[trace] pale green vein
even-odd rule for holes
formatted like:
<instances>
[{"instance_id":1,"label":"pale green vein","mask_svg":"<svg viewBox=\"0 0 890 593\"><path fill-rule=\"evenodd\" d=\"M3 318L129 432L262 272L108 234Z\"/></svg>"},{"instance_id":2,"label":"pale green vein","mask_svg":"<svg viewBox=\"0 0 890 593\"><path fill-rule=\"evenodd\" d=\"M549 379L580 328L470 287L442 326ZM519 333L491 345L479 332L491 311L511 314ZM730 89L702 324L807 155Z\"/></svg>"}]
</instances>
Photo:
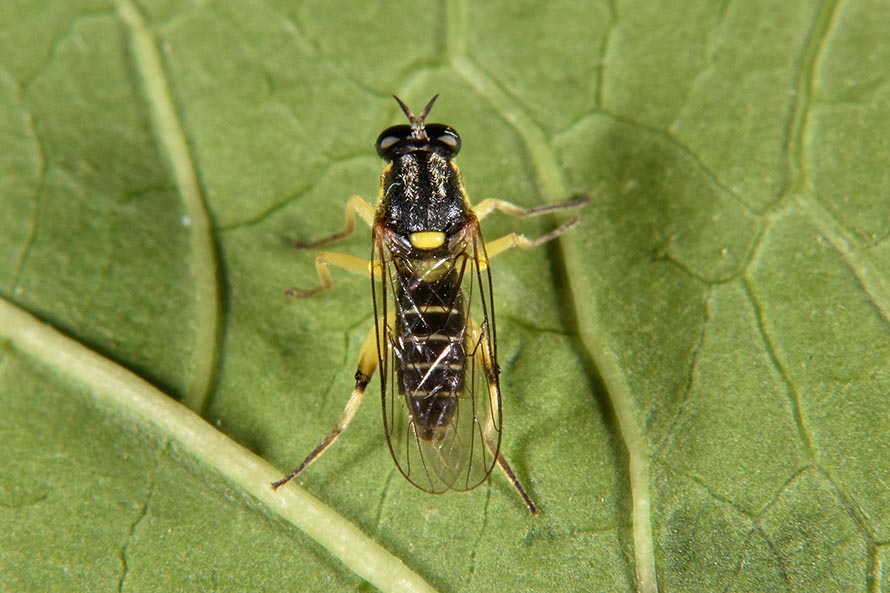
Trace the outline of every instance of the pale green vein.
<instances>
[{"instance_id":1,"label":"pale green vein","mask_svg":"<svg viewBox=\"0 0 890 593\"><path fill-rule=\"evenodd\" d=\"M155 483L155 476L162 459L166 453L167 449L169 445L169 441L165 441L164 445L157 455L154 461L154 466L148 476L146 492L141 508L135 519L130 525L128 531L127 538L119 554L122 567L121 575L118 581L118 592L123 592L129 572L129 551L130 545L139 526L148 515L149 506L154 493Z\"/></svg>"},{"instance_id":2,"label":"pale green vein","mask_svg":"<svg viewBox=\"0 0 890 593\"><path fill-rule=\"evenodd\" d=\"M31 199L31 213L28 224L28 235L19 253L15 267L15 273L10 288L11 292L19 290L19 282L27 263L34 245L37 232L37 222L46 180L46 155L33 118L30 113L26 113L25 118L28 126L27 130L33 140L37 162L37 179Z\"/></svg>"},{"instance_id":3,"label":"pale green vein","mask_svg":"<svg viewBox=\"0 0 890 593\"><path fill-rule=\"evenodd\" d=\"M152 119L156 140L171 168L184 208L190 232L191 266L195 287L195 339L194 354L190 364L188 383L184 403L191 409L199 412L203 409L211 388L217 359L220 329L220 301L218 293L217 256L210 221L187 140L173 102L157 45L138 10L129 0L121 0L118 4L118 11L129 31L132 58L143 88L144 97Z\"/></svg>"},{"instance_id":4,"label":"pale green vein","mask_svg":"<svg viewBox=\"0 0 890 593\"><path fill-rule=\"evenodd\" d=\"M449 56L449 65L504 118L521 138L529 154L536 184L541 194L552 199L556 196L565 196L567 186L549 139L540 127L528 117L511 97L505 92L480 68L466 56L453 54Z\"/></svg>"},{"instance_id":5,"label":"pale green vein","mask_svg":"<svg viewBox=\"0 0 890 593\"><path fill-rule=\"evenodd\" d=\"M446 53L449 66L494 107L498 112L514 129L521 138L529 153L536 184L542 194L553 199L557 196L565 196L567 186L548 137L544 132L499 85L468 56L466 50L466 25L468 17L468 6L465 0L451 0L446 7L447 28L446 35Z\"/></svg>"},{"instance_id":6,"label":"pale green vein","mask_svg":"<svg viewBox=\"0 0 890 593\"><path fill-rule=\"evenodd\" d=\"M678 430L682 417L691 397L692 392L696 382L696 373L700 364L699 359L705 339L713 322L713 314L715 287L710 286L705 301L705 316L699 335L690 352L689 359L689 370L682 394L673 417L669 423L668 428L660 440L655 446L653 456L659 457L664 464L669 464L668 460L664 459L662 451L667 448L669 442L674 436L674 432Z\"/></svg>"},{"instance_id":7,"label":"pale green vein","mask_svg":"<svg viewBox=\"0 0 890 593\"><path fill-rule=\"evenodd\" d=\"M165 440L175 442L190 454L261 502L326 548L352 571L382 591L398 593L433 593L432 587L357 527L295 485L275 492L268 485L281 476L281 471L220 433L198 415L161 392L134 374L60 333L0 297L0 338L8 339L15 349L46 368L88 388L79 393L141 422L155 426Z\"/></svg>"},{"instance_id":8,"label":"pale green vein","mask_svg":"<svg viewBox=\"0 0 890 593\"><path fill-rule=\"evenodd\" d=\"M885 322L890 322L890 284L882 271L881 266L872 261L867 250L857 245L856 241L846 232L844 228L819 201L807 196L799 195L797 201L815 225L819 232L843 258L847 266L854 274L863 290Z\"/></svg>"},{"instance_id":9,"label":"pale green vein","mask_svg":"<svg viewBox=\"0 0 890 593\"><path fill-rule=\"evenodd\" d=\"M779 350L773 342L767 327L765 311L757 296L754 286L754 281L747 276L742 280L742 285L755 317L755 324L768 357L785 386L789 399L789 405L797 430L799 439L803 445L806 452L807 459L814 463L819 461L819 450L814 444L810 428L805 413L805 409L801 401L801 395L788 372L785 364L779 354Z\"/></svg>"},{"instance_id":10,"label":"pale green vein","mask_svg":"<svg viewBox=\"0 0 890 593\"><path fill-rule=\"evenodd\" d=\"M651 521L652 513L649 486L650 476L648 447L637 419L631 391L622 372L619 355L606 345L600 332L596 331L596 315L593 304L580 296L574 287L574 283L569 279L577 307L582 342L590 353L605 384L629 458L629 473L632 501L632 511L634 552L638 589L642 593L656 593L658 589L656 573L654 545ZM569 242L564 245L568 260L583 261Z\"/></svg>"},{"instance_id":11,"label":"pale green vein","mask_svg":"<svg viewBox=\"0 0 890 593\"><path fill-rule=\"evenodd\" d=\"M806 136L809 123L810 107L814 92L814 76L831 26L834 22L839 0L830 0L822 3L809 34L798 73L796 99L792 108L792 113L788 126L786 146L787 180L782 195L806 190L811 182L811 176L807 173Z\"/></svg>"},{"instance_id":12,"label":"pale green vein","mask_svg":"<svg viewBox=\"0 0 890 593\"><path fill-rule=\"evenodd\" d=\"M573 279L570 275L567 280L577 308L582 342L594 361L606 386L629 457L629 470L632 506L634 553L638 590L644 593L657 593L657 584L649 484L650 477L648 444L643 437L630 389L625 380L617 353L608 348L597 330L597 317L592 303L581 297ZM466 31L467 5L465 0L452 0L446 9L448 31L446 35L449 65L508 122L522 139L530 155L537 186L542 194L548 196L567 196L567 184L548 136L490 76L471 60L466 51ZM564 244L567 261L584 262L569 241Z\"/></svg>"},{"instance_id":13,"label":"pale green vein","mask_svg":"<svg viewBox=\"0 0 890 593\"><path fill-rule=\"evenodd\" d=\"M711 183L732 198L753 217L759 218L761 213L750 206L740 193L729 186L720 178L718 174L707 166L699 154L690 147L684 144L671 134L663 130L634 120L619 114L608 111L602 111L601 114L621 124L626 125L652 135L652 136L661 140L687 158L694 164Z\"/></svg>"},{"instance_id":14,"label":"pale green vein","mask_svg":"<svg viewBox=\"0 0 890 593\"><path fill-rule=\"evenodd\" d=\"M596 69L596 83L595 104L599 109L603 109L605 105L606 63L609 50L618 20L618 9L616 0L609 0L607 4L609 15L609 20L606 31L600 42L598 63Z\"/></svg>"},{"instance_id":15,"label":"pale green vein","mask_svg":"<svg viewBox=\"0 0 890 593\"><path fill-rule=\"evenodd\" d=\"M73 39L76 46L80 43L75 34L81 24L91 19L108 16L110 12L104 8L96 11L84 10L73 17L64 29L54 36L43 55L35 61L33 66L28 71L18 85L19 89L18 93L19 99L23 99L29 94L30 88L51 63L55 61L62 46Z\"/></svg>"},{"instance_id":16,"label":"pale green vein","mask_svg":"<svg viewBox=\"0 0 890 593\"><path fill-rule=\"evenodd\" d=\"M448 56L461 56L466 54L466 25L468 17L466 0L451 0L446 3L446 21L447 25L445 35L445 43L446 41L445 54Z\"/></svg>"},{"instance_id":17,"label":"pale green vein","mask_svg":"<svg viewBox=\"0 0 890 593\"><path fill-rule=\"evenodd\" d=\"M878 543L875 547L872 563L872 570L870 575L871 581L870 593L878 593L890 590L890 543Z\"/></svg>"}]
</instances>

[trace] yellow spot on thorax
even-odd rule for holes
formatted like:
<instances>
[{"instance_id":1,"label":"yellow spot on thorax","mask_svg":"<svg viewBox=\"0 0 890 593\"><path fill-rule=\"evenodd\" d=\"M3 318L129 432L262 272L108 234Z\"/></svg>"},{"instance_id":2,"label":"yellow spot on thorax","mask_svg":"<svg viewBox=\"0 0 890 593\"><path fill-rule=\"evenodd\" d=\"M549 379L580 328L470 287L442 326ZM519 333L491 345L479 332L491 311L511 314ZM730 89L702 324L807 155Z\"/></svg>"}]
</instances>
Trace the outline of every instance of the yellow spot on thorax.
<instances>
[{"instance_id":1,"label":"yellow spot on thorax","mask_svg":"<svg viewBox=\"0 0 890 593\"><path fill-rule=\"evenodd\" d=\"M414 248L422 250L431 250L441 247L445 242L445 235L443 232L433 231L413 232L409 238L411 243Z\"/></svg>"}]
</instances>

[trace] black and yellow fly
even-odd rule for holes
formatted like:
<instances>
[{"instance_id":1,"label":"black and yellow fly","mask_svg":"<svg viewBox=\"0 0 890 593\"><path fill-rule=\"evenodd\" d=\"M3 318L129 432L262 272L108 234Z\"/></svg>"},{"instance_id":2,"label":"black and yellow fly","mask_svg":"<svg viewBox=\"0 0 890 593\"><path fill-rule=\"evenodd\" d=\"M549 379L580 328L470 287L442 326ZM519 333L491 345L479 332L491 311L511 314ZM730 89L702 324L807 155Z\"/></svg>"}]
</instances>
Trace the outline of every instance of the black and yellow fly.
<instances>
[{"instance_id":1,"label":"black and yellow fly","mask_svg":"<svg viewBox=\"0 0 890 593\"><path fill-rule=\"evenodd\" d=\"M394 97L411 124L387 127L377 139L376 150L385 162L376 208L356 194L347 202L345 227L333 236L296 246L307 249L345 238L354 232L356 214L373 229L371 261L340 253L321 251L315 259L320 285L310 290L286 292L291 297L304 298L332 287L329 265L371 276L376 322L362 344L352 395L334 428L295 470L272 486L278 489L316 460L346 428L359 407L372 374L380 370L384 423L389 448L401 473L419 489L433 493L470 490L485 480L497 462L534 516L539 511L500 452L502 417L494 312L489 259L512 247L529 249L558 237L577 223L577 218L532 241L515 232L484 244L478 222L494 210L522 218L584 206L586 199L528 209L501 200L487 199L471 207L458 167L453 160L462 146L458 133L448 125L424 123L438 95L416 117L400 99Z\"/></svg>"}]
</instances>

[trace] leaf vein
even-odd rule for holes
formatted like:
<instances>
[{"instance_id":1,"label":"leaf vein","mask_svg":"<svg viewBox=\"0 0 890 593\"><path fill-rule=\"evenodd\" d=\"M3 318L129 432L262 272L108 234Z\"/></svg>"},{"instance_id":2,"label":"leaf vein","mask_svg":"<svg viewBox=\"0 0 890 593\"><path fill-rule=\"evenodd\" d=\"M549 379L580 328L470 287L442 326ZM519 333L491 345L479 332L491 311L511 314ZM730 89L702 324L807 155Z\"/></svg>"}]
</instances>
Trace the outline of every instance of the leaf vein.
<instances>
[{"instance_id":1,"label":"leaf vein","mask_svg":"<svg viewBox=\"0 0 890 593\"><path fill-rule=\"evenodd\" d=\"M581 329L581 340L601 374L618 421L620 433L628 452L631 495L634 550L638 589L643 593L654 593L658 591L652 524L651 497L649 487L650 472L648 448L637 420L629 388L614 354L592 330ZM567 183L552 146L543 130L524 111L519 104L483 70L464 55L452 55L449 63L463 79L501 113L502 117L511 125L523 141L530 156L535 175L535 182L543 194L549 196L564 196L567 192ZM575 307L582 301L569 277L569 290L575 294ZM576 319L585 319L582 311L575 310Z\"/></svg>"},{"instance_id":2,"label":"leaf vein","mask_svg":"<svg viewBox=\"0 0 890 593\"><path fill-rule=\"evenodd\" d=\"M881 271L881 267L877 265L864 249L856 243L828 209L823 206L817 199L802 195L797 200L817 228L821 235L825 237L840 256L856 278L858 283L885 323L890 323L890 283Z\"/></svg>"},{"instance_id":3,"label":"leaf vein","mask_svg":"<svg viewBox=\"0 0 890 593\"><path fill-rule=\"evenodd\" d=\"M619 17L618 9L616 0L608 0L607 5L609 16L609 21L602 37L599 49L599 60L595 71L596 83L595 106L599 109L603 109L605 105L605 99L606 57L610 49L615 29L618 25Z\"/></svg>"},{"instance_id":4,"label":"leaf vein","mask_svg":"<svg viewBox=\"0 0 890 593\"><path fill-rule=\"evenodd\" d=\"M739 193L725 183L706 165L695 151L681 142L668 131L648 125L609 111L604 111L603 115L619 123L633 127L657 137L676 149L692 161L709 181L735 200L747 213L754 217L761 217L762 213L752 208Z\"/></svg>"},{"instance_id":5,"label":"leaf vein","mask_svg":"<svg viewBox=\"0 0 890 593\"><path fill-rule=\"evenodd\" d=\"M28 224L28 234L19 252L12 277L12 281L9 290L11 294L16 294L20 280L26 266L36 239L38 213L41 206L46 180L46 151L38 131L36 122L31 114L27 112L26 117L29 131L33 139L36 153L39 159L37 181L31 199L32 205L31 214Z\"/></svg>"},{"instance_id":6,"label":"leaf vein","mask_svg":"<svg viewBox=\"0 0 890 593\"><path fill-rule=\"evenodd\" d=\"M164 456L169 445L169 441L165 441L161 447L148 477L148 485L145 497L141 506L139 513L129 527L126 540L121 550L120 554L122 566L122 573L119 579L117 588L119 593L123 592L125 584L129 571L129 548L136 530L141 522L144 520L148 513L149 504L154 493L155 481L155 476L163 456Z\"/></svg>"},{"instance_id":7,"label":"leaf vein","mask_svg":"<svg viewBox=\"0 0 890 593\"><path fill-rule=\"evenodd\" d=\"M482 514L483 519L479 527L478 534L470 550L470 564L464 584L462 589L466 591L473 590L472 584L476 576L478 551L483 540L486 532L490 516L490 507L492 487L489 479L486 484L486 491Z\"/></svg>"},{"instance_id":8,"label":"leaf vein","mask_svg":"<svg viewBox=\"0 0 890 593\"><path fill-rule=\"evenodd\" d=\"M711 310L714 293L714 288L710 287L705 302L705 318L698 338L693 346L689 357L690 361L689 370L681 399L665 433L653 450L653 456L660 454L665 447L679 424L685 408L689 401L692 390L695 383L695 374L698 362L698 358L707 333L708 327L712 320L712 314Z\"/></svg>"},{"instance_id":9,"label":"leaf vein","mask_svg":"<svg viewBox=\"0 0 890 593\"><path fill-rule=\"evenodd\" d=\"M522 140L528 152L536 184L541 194L552 200L566 196L568 184L562 169L559 165L550 141L544 131L521 107L521 103L502 88L492 77L469 58L461 55L451 55L449 61L450 65L464 80L496 109Z\"/></svg>"},{"instance_id":10,"label":"leaf vein","mask_svg":"<svg viewBox=\"0 0 890 593\"><path fill-rule=\"evenodd\" d=\"M89 388L77 391L100 405L116 408L119 412L157 430L164 440L173 440L185 451L298 528L327 549L354 572L384 592L415 593L434 593L434 589L396 557L336 512L294 485L274 492L268 485L281 475L278 469L222 434L202 418L126 369L66 336L0 297L0 338L7 338L17 350L38 364L68 376L71 380Z\"/></svg>"},{"instance_id":11,"label":"leaf vein","mask_svg":"<svg viewBox=\"0 0 890 593\"><path fill-rule=\"evenodd\" d=\"M41 58L37 61L32 71L26 75L18 85L19 97L23 97L28 91L36 79L53 60L56 56L61 45L65 42L75 38L75 43L82 40L73 37L76 29L83 21L94 18L110 16L112 13L107 10L100 10L98 11L85 11L80 14L74 16L65 28L56 35L50 42L48 47Z\"/></svg>"},{"instance_id":12,"label":"leaf vein","mask_svg":"<svg viewBox=\"0 0 890 593\"><path fill-rule=\"evenodd\" d=\"M828 0L823 2L811 26L796 73L796 92L790 108L790 116L786 126L783 150L785 152L786 174L785 184L779 196L804 190L812 181L808 172L805 140L809 123L810 107L814 92L814 74L818 67L825 46L825 42L836 19L837 8L840 4L840 0Z\"/></svg>"},{"instance_id":13,"label":"leaf vein","mask_svg":"<svg viewBox=\"0 0 890 593\"><path fill-rule=\"evenodd\" d=\"M804 412L799 391L795 387L766 327L766 314L756 295L753 284L753 280L746 276L743 282L744 291L754 313L756 329L763 343L768 359L785 385L789 400L791 411L798 433L798 437L804 445L807 459L814 462L819 459L818 452L814 445L813 440Z\"/></svg>"},{"instance_id":14,"label":"leaf vein","mask_svg":"<svg viewBox=\"0 0 890 593\"><path fill-rule=\"evenodd\" d=\"M188 141L171 94L168 78L154 38L138 10L130 0L119 0L117 13L128 28L132 56L142 87L145 102L150 112L156 139L172 170L188 221L195 289L195 344L184 402L192 409L200 413L205 407L214 382L219 354L221 327L219 262L212 224Z\"/></svg>"}]
</instances>

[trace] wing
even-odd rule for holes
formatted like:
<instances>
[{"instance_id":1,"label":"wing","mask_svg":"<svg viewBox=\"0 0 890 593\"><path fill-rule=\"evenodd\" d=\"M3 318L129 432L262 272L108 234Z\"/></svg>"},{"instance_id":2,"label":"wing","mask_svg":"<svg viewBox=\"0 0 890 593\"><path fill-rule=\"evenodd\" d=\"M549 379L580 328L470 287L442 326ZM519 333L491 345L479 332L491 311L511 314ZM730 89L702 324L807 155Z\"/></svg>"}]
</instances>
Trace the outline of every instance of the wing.
<instances>
[{"instance_id":1,"label":"wing","mask_svg":"<svg viewBox=\"0 0 890 593\"><path fill-rule=\"evenodd\" d=\"M378 330L378 349L385 430L391 453L402 474L421 490L437 493L450 489L466 491L477 486L489 475L496 460L501 438L501 413L490 275L482 239L475 221L468 226L466 246L457 253L431 260L401 259L388 250L382 238L375 239L373 271L379 276L374 280Z\"/></svg>"}]
</instances>

